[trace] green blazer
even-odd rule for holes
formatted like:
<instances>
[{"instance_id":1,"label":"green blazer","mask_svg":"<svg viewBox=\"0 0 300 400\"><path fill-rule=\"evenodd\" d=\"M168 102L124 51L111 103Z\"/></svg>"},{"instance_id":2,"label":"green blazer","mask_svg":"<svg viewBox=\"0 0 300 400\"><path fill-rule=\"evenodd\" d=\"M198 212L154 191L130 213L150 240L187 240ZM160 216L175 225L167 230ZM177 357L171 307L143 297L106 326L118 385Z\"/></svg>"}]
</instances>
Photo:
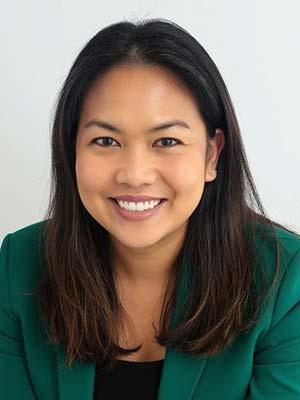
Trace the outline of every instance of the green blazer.
<instances>
[{"instance_id":1,"label":"green blazer","mask_svg":"<svg viewBox=\"0 0 300 400\"><path fill-rule=\"evenodd\" d=\"M217 356L208 358L196 357L177 352L167 346L159 389L158 400L251 400L293 400L300 399L300 237L280 228L275 229L283 249L281 260L282 276L265 308L261 313L259 322L246 334L240 334L226 350ZM59 347L49 342L38 314L37 306L33 296L22 296L19 291L29 291L35 288L42 269L37 253L37 240L43 220L6 235L1 245L0 258L0 397L6 400L92 400L95 375L95 364L87 364L74 361L71 368L64 367L65 352ZM275 254L266 242L260 238L258 242L263 262L272 269L275 265ZM183 275L179 290L179 306L183 302L186 288ZM173 314L174 319L178 309L178 305Z\"/></svg>"}]
</instances>

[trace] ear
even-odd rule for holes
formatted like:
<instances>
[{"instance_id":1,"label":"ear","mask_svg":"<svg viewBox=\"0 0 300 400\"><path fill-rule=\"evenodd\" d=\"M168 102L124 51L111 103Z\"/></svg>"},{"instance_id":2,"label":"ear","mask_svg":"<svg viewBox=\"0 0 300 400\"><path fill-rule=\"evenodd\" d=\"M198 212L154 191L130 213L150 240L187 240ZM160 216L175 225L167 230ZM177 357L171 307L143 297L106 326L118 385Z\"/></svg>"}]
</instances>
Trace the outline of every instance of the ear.
<instances>
[{"instance_id":1,"label":"ear","mask_svg":"<svg viewBox=\"0 0 300 400\"><path fill-rule=\"evenodd\" d=\"M220 154L225 144L225 138L223 130L217 127L216 132L214 138L208 140L208 144L206 162L206 166L205 181L208 182L212 181L216 178L217 174L217 165Z\"/></svg>"}]
</instances>

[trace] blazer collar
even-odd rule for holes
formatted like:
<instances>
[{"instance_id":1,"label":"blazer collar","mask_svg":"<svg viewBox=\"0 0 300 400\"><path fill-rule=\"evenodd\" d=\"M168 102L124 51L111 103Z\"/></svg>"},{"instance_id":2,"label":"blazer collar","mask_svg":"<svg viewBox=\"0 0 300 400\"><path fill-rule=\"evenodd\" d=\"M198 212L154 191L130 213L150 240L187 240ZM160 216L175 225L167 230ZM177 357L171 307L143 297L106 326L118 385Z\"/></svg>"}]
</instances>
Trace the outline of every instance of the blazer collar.
<instances>
[{"instance_id":1,"label":"blazer collar","mask_svg":"<svg viewBox=\"0 0 300 400\"><path fill-rule=\"evenodd\" d=\"M200 378L206 362L205 358L196 357L187 354L176 352L172 347L167 347L160 383L158 395L158 400L191 400L195 389ZM68 400L71 398L74 400L80 400L84 399L93 400L95 373L95 363L90 364L80 363L74 360L70 368L64 366L66 354L62 348L58 346L56 347L59 399L62 400ZM172 318L172 322L173 326L180 318L180 313L182 311L188 288L189 263L184 260L183 272L181 277L177 294L177 299L175 309Z\"/></svg>"}]
</instances>

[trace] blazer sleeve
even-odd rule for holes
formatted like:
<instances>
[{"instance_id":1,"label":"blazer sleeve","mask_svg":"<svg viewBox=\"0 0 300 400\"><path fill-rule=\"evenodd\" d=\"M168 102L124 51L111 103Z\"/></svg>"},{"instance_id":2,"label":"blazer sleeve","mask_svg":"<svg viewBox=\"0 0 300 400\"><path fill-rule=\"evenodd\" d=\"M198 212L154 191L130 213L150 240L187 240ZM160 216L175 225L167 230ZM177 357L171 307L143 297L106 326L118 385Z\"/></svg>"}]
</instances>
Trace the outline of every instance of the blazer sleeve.
<instances>
[{"instance_id":1,"label":"blazer sleeve","mask_svg":"<svg viewBox=\"0 0 300 400\"><path fill-rule=\"evenodd\" d=\"M270 328L263 338L259 343L253 362L253 366L252 377L250 382L247 400L263 400L268 399L277 400L293 400L300 399L300 248L294 256L288 266L284 274L278 291L274 309L273 316Z\"/></svg>"},{"instance_id":2,"label":"blazer sleeve","mask_svg":"<svg viewBox=\"0 0 300 400\"><path fill-rule=\"evenodd\" d=\"M22 335L22 329L20 321L13 310L13 306L11 300L11 278L12 270L10 260L11 256L10 251L11 243L13 234L9 233L5 237L2 243L0 253L0 392L6 400L15 400L19 399L26 400L37 400L30 379L27 366Z\"/></svg>"}]
</instances>

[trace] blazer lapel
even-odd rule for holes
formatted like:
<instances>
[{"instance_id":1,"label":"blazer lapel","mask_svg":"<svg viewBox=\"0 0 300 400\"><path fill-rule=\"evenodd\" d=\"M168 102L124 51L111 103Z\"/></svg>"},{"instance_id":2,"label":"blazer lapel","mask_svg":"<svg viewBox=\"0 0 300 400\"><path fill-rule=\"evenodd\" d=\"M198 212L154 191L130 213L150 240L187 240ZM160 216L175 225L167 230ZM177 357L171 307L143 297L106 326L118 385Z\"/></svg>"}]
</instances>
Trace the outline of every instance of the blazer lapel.
<instances>
[{"instance_id":1,"label":"blazer lapel","mask_svg":"<svg viewBox=\"0 0 300 400\"><path fill-rule=\"evenodd\" d=\"M158 395L158 400L191 400L196 387L206 362L206 359L177 352L171 347L167 347L166 354L163 366ZM64 365L66 354L58 345L56 349L57 361L59 400L80 400L84 399L89 400L93 399L95 373L96 363L86 364L73 361L71 368ZM185 259L184 264L183 272L181 277L177 294L177 300L172 319L173 326L180 318L180 313L182 311L188 288L189 263Z\"/></svg>"},{"instance_id":2,"label":"blazer lapel","mask_svg":"<svg viewBox=\"0 0 300 400\"><path fill-rule=\"evenodd\" d=\"M92 400L93 398L94 385L95 373L95 363L88 364L84 363L80 363L74 360L71 367L64 366L66 354L64 350L59 347L58 346L56 350L57 360L58 388L59 394L58 398L61 400L83 400L81 399Z\"/></svg>"},{"instance_id":3,"label":"blazer lapel","mask_svg":"<svg viewBox=\"0 0 300 400\"><path fill-rule=\"evenodd\" d=\"M161 378L158 396L158 400L191 400L196 387L201 375L207 359L196 358L182 353L177 352L173 349L168 347L167 350L163 368Z\"/></svg>"},{"instance_id":4,"label":"blazer lapel","mask_svg":"<svg viewBox=\"0 0 300 400\"><path fill-rule=\"evenodd\" d=\"M171 347L167 347L160 383L158 395L158 400L191 400L196 387L201 375L206 362L206 358L195 357L188 354L180 353L176 351ZM190 264L187 259L184 259L183 269L177 294L177 301L172 319L172 325L174 326L180 319L181 315L180 315L184 308L184 303L187 297L190 272Z\"/></svg>"}]
</instances>

